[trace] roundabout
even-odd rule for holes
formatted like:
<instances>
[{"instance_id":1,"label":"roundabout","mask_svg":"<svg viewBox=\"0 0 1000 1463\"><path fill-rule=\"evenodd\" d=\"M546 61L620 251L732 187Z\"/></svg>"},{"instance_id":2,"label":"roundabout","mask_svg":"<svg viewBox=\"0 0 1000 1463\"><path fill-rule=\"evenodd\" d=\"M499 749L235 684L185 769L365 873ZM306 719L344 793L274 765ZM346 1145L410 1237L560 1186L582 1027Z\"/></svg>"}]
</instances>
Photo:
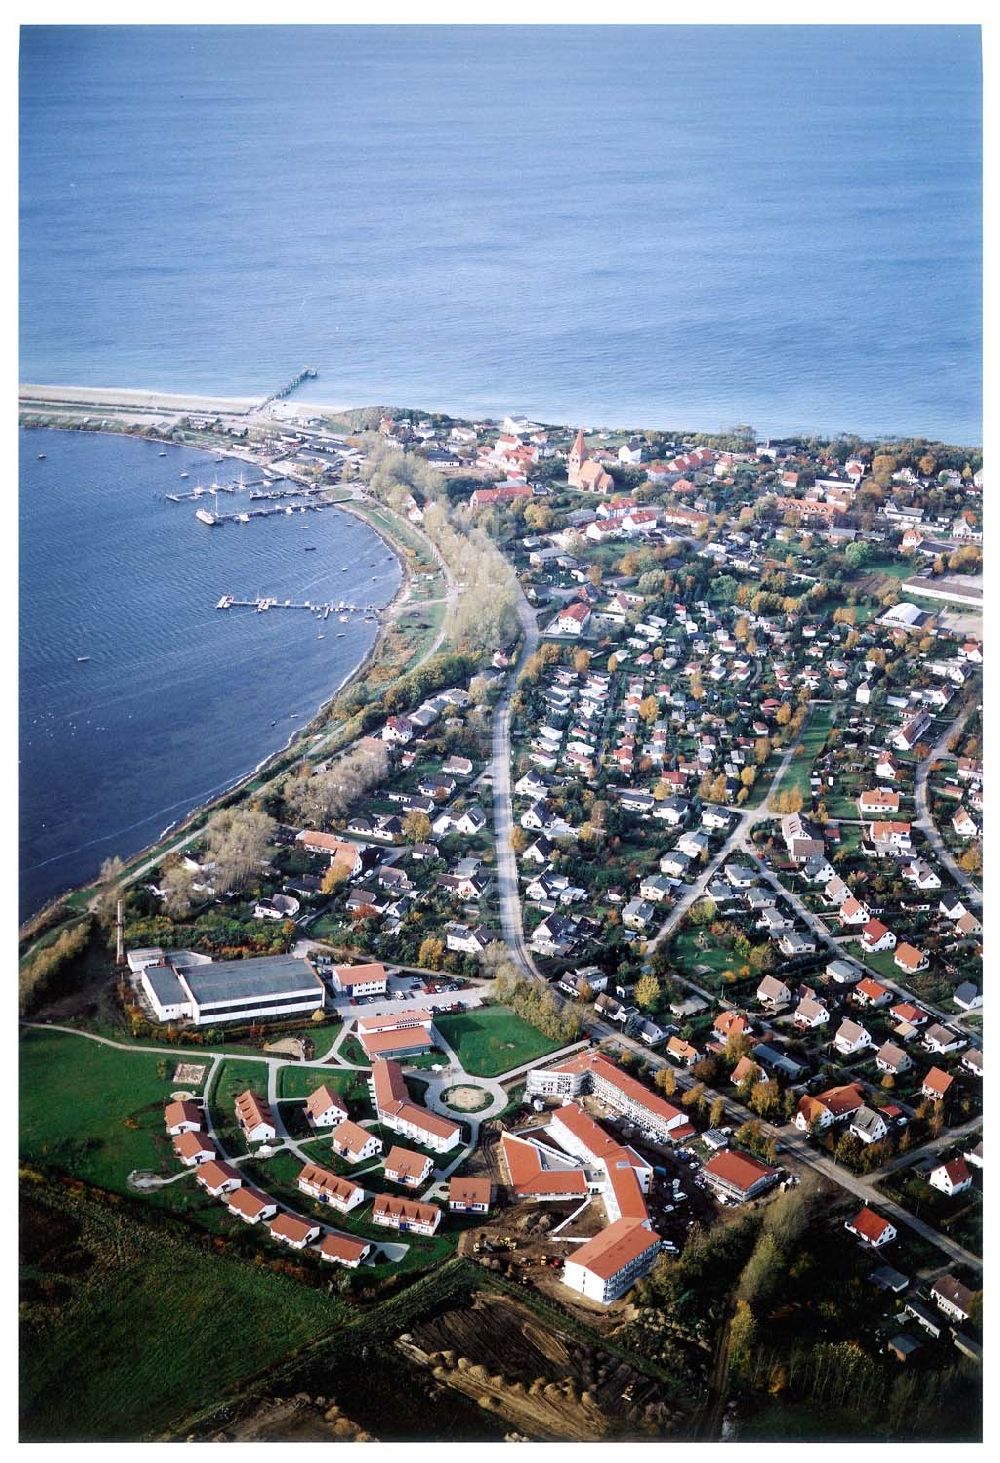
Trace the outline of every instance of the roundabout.
<instances>
[{"instance_id":1,"label":"roundabout","mask_svg":"<svg viewBox=\"0 0 1000 1463\"><path fill-rule=\"evenodd\" d=\"M479 1113L492 1106L494 1101L493 1095L484 1088L471 1082L464 1082L447 1088L440 1092L439 1101L449 1109L462 1113Z\"/></svg>"}]
</instances>

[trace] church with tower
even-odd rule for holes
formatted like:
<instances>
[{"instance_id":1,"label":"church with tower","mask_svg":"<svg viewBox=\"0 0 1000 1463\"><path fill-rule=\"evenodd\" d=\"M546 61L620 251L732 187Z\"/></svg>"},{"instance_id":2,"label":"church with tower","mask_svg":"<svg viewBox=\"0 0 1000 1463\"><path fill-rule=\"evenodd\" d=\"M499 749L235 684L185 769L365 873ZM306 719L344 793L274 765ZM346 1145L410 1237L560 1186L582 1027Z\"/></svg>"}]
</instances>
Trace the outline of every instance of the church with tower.
<instances>
[{"instance_id":1,"label":"church with tower","mask_svg":"<svg viewBox=\"0 0 1000 1463\"><path fill-rule=\"evenodd\" d=\"M610 474L598 463L589 457L585 442L584 432L581 428L577 433L568 458L567 475L569 486L587 492L606 493L614 489L614 481Z\"/></svg>"}]
</instances>

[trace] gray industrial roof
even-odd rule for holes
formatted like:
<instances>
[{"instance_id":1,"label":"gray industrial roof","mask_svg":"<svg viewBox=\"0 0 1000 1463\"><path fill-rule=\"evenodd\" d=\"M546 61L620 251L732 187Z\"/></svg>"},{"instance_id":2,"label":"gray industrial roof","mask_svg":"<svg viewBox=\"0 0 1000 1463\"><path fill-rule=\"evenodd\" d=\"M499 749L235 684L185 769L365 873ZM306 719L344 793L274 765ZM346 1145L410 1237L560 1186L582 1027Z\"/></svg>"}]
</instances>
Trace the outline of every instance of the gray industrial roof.
<instances>
[{"instance_id":1,"label":"gray industrial roof","mask_svg":"<svg viewBox=\"0 0 1000 1463\"><path fill-rule=\"evenodd\" d=\"M203 1006L221 1002L258 999L268 996L288 995L322 986L306 959L283 955L224 962L214 962L186 971L185 978L198 1005Z\"/></svg>"},{"instance_id":2,"label":"gray industrial roof","mask_svg":"<svg viewBox=\"0 0 1000 1463\"><path fill-rule=\"evenodd\" d=\"M183 1004L188 1000L187 994L183 989L175 972L168 964L154 964L145 966L144 977L152 989L161 1008Z\"/></svg>"}]
</instances>

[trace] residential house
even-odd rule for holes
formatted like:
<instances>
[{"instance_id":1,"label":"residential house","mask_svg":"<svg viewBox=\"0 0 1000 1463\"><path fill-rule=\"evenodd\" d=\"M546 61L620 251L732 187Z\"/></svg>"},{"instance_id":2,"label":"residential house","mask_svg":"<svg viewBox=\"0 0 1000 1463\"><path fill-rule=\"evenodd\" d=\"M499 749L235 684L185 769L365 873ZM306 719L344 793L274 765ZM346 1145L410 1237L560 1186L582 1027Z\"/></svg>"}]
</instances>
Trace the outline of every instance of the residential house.
<instances>
[{"instance_id":1,"label":"residential house","mask_svg":"<svg viewBox=\"0 0 1000 1463\"><path fill-rule=\"evenodd\" d=\"M794 1025L801 1030L815 1029L827 1023L830 1018L829 1010L822 1002L813 996L805 996L799 1002L794 1012Z\"/></svg>"},{"instance_id":2,"label":"residential house","mask_svg":"<svg viewBox=\"0 0 1000 1463\"><path fill-rule=\"evenodd\" d=\"M491 1180L487 1177L460 1176L451 1178L448 1187L448 1204L450 1212L488 1215L493 1191Z\"/></svg>"},{"instance_id":3,"label":"residential house","mask_svg":"<svg viewBox=\"0 0 1000 1463\"><path fill-rule=\"evenodd\" d=\"M239 1187L242 1181L240 1173L229 1164L221 1160L212 1159L199 1165L196 1172L196 1182L200 1185L214 1198L222 1197Z\"/></svg>"},{"instance_id":4,"label":"residential house","mask_svg":"<svg viewBox=\"0 0 1000 1463\"><path fill-rule=\"evenodd\" d=\"M959 1050L967 1044L965 1038L939 1023L934 1023L927 1028L923 1035L923 1044L926 1050L936 1055L945 1054Z\"/></svg>"},{"instance_id":5,"label":"residential house","mask_svg":"<svg viewBox=\"0 0 1000 1463\"><path fill-rule=\"evenodd\" d=\"M867 1145L882 1140L888 1134L888 1127L881 1114L864 1104L852 1117L849 1127L849 1132Z\"/></svg>"},{"instance_id":6,"label":"residential house","mask_svg":"<svg viewBox=\"0 0 1000 1463\"><path fill-rule=\"evenodd\" d=\"M865 977L854 987L853 998L858 1005L865 1008L877 1008L887 1005L892 998L891 990L870 977Z\"/></svg>"},{"instance_id":7,"label":"residential house","mask_svg":"<svg viewBox=\"0 0 1000 1463\"><path fill-rule=\"evenodd\" d=\"M229 1213L251 1225L274 1216L277 1211L277 1204L268 1196L246 1185L242 1185L230 1193L226 1203Z\"/></svg>"},{"instance_id":8,"label":"residential house","mask_svg":"<svg viewBox=\"0 0 1000 1463\"><path fill-rule=\"evenodd\" d=\"M893 949L896 944L896 936L878 918L872 918L865 925L861 933L861 943L865 950L871 953Z\"/></svg>"},{"instance_id":9,"label":"residential house","mask_svg":"<svg viewBox=\"0 0 1000 1463\"><path fill-rule=\"evenodd\" d=\"M347 1107L340 1097L324 1084L319 1087L305 1100L305 1113L310 1127L334 1127L348 1117Z\"/></svg>"},{"instance_id":10,"label":"residential house","mask_svg":"<svg viewBox=\"0 0 1000 1463\"><path fill-rule=\"evenodd\" d=\"M273 1239L295 1250L302 1250L319 1236L320 1226L287 1213L282 1213L269 1222L268 1229Z\"/></svg>"},{"instance_id":11,"label":"residential house","mask_svg":"<svg viewBox=\"0 0 1000 1463\"><path fill-rule=\"evenodd\" d=\"M212 1141L199 1133L188 1131L180 1134L173 1139L172 1145L174 1153L185 1167L193 1167L217 1158L217 1152Z\"/></svg>"},{"instance_id":12,"label":"residential house","mask_svg":"<svg viewBox=\"0 0 1000 1463\"><path fill-rule=\"evenodd\" d=\"M380 1194L375 1197L372 1213L372 1222L384 1226L394 1228L401 1232L409 1232L426 1235L433 1235L439 1227L442 1215L441 1209L435 1205L386 1194Z\"/></svg>"},{"instance_id":13,"label":"residential house","mask_svg":"<svg viewBox=\"0 0 1000 1463\"><path fill-rule=\"evenodd\" d=\"M758 1197L776 1184L781 1176L776 1168L772 1168L747 1154L730 1150L714 1154L702 1168L702 1174L716 1194L729 1202L741 1204Z\"/></svg>"},{"instance_id":14,"label":"residential house","mask_svg":"<svg viewBox=\"0 0 1000 1463\"><path fill-rule=\"evenodd\" d=\"M318 1246L319 1257L323 1261L341 1264L348 1268L355 1269L371 1252L372 1247L370 1242L355 1239L350 1236L329 1232L323 1238Z\"/></svg>"},{"instance_id":15,"label":"residential house","mask_svg":"<svg viewBox=\"0 0 1000 1463\"><path fill-rule=\"evenodd\" d=\"M276 1137L277 1130L274 1116L264 1099L251 1091L247 1090L237 1095L235 1102L235 1113L247 1143L258 1143L270 1141Z\"/></svg>"},{"instance_id":16,"label":"residential house","mask_svg":"<svg viewBox=\"0 0 1000 1463\"><path fill-rule=\"evenodd\" d=\"M300 1170L297 1180L297 1186L300 1192L319 1202L327 1204L344 1213L349 1212L364 1202L365 1192L363 1187L310 1162Z\"/></svg>"},{"instance_id":17,"label":"residential house","mask_svg":"<svg viewBox=\"0 0 1000 1463\"><path fill-rule=\"evenodd\" d=\"M889 1243L897 1236L896 1228L888 1221L866 1206L845 1223L845 1228L864 1244L874 1248L880 1248Z\"/></svg>"},{"instance_id":18,"label":"residential house","mask_svg":"<svg viewBox=\"0 0 1000 1463\"><path fill-rule=\"evenodd\" d=\"M828 1089L816 1096L804 1095L799 1101L794 1120L795 1126L801 1131L808 1131L814 1124L820 1129L845 1121L861 1108L864 1103L864 1090L858 1083L852 1083Z\"/></svg>"},{"instance_id":19,"label":"residential house","mask_svg":"<svg viewBox=\"0 0 1000 1463\"><path fill-rule=\"evenodd\" d=\"M897 946L894 956L894 963L905 975L912 975L926 969L930 963L927 955L907 942L903 942Z\"/></svg>"},{"instance_id":20,"label":"residential house","mask_svg":"<svg viewBox=\"0 0 1000 1463\"><path fill-rule=\"evenodd\" d=\"M383 1166L386 1179L395 1184L408 1187L419 1187L428 1177L433 1169L433 1161L429 1156L406 1149L398 1145L393 1145L385 1157Z\"/></svg>"},{"instance_id":21,"label":"residential house","mask_svg":"<svg viewBox=\"0 0 1000 1463\"><path fill-rule=\"evenodd\" d=\"M792 997L792 992L784 982L772 975L766 974L761 980L757 988L756 995L761 1004L771 1013L777 1012L790 1004Z\"/></svg>"},{"instance_id":22,"label":"residential house","mask_svg":"<svg viewBox=\"0 0 1000 1463\"><path fill-rule=\"evenodd\" d=\"M666 1054L681 1065L685 1067L692 1067L700 1058L700 1054L697 1048L690 1043L673 1034L669 1039L665 1048Z\"/></svg>"},{"instance_id":23,"label":"residential house","mask_svg":"<svg viewBox=\"0 0 1000 1463\"><path fill-rule=\"evenodd\" d=\"M341 1122L332 1135L331 1145L333 1153L351 1163L356 1163L375 1157L382 1152L382 1139L352 1120L348 1119Z\"/></svg>"},{"instance_id":24,"label":"residential house","mask_svg":"<svg viewBox=\"0 0 1000 1463\"><path fill-rule=\"evenodd\" d=\"M962 1321L967 1320L972 1312L976 1294L950 1274L933 1281L930 1291L931 1298L939 1308L949 1319Z\"/></svg>"},{"instance_id":25,"label":"residential house","mask_svg":"<svg viewBox=\"0 0 1000 1463\"><path fill-rule=\"evenodd\" d=\"M927 1180L930 1186L951 1197L972 1187L972 1176L963 1157L959 1157L935 1167L930 1173Z\"/></svg>"},{"instance_id":26,"label":"residential house","mask_svg":"<svg viewBox=\"0 0 1000 1463\"><path fill-rule=\"evenodd\" d=\"M896 1076L900 1075L912 1066L912 1060L904 1049L890 1041L886 1041L878 1050L875 1057L876 1070Z\"/></svg>"},{"instance_id":27,"label":"residential house","mask_svg":"<svg viewBox=\"0 0 1000 1463\"><path fill-rule=\"evenodd\" d=\"M834 1037L833 1045L840 1054L846 1056L854 1055L870 1046L874 1045L873 1039L864 1026L845 1017Z\"/></svg>"},{"instance_id":28,"label":"residential house","mask_svg":"<svg viewBox=\"0 0 1000 1463\"><path fill-rule=\"evenodd\" d=\"M947 1095L953 1085L954 1079L951 1075L936 1067L932 1067L924 1077L920 1090L923 1097L936 1101L942 1101Z\"/></svg>"},{"instance_id":29,"label":"residential house","mask_svg":"<svg viewBox=\"0 0 1000 1463\"><path fill-rule=\"evenodd\" d=\"M199 1104L189 1100L175 1100L166 1105L164 1115L167 1134L171 1137L200 1131L203 1127L204 1113Z\"/></svg>"}]
</instances>

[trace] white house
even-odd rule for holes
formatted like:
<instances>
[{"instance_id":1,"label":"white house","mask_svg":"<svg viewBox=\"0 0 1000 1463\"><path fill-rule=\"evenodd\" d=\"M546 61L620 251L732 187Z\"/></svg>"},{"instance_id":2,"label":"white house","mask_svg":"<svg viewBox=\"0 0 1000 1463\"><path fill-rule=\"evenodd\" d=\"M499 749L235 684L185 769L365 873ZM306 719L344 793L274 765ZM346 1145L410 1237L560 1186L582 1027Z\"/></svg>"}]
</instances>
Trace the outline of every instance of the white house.
<instances>
[{"instance_id":1,"label":"white house","mask_svg":"<svg viewBox=\"0 0 1000 1463\"><path fill-rule=\"evenodd\" d=\"M832 1044L841 1055L852 1055L875 1044L869 1032L861 1024L845 1018L838 1029Z\"/></svg>"},{"instance_id":2,"label":"white house","mask_svg":"<svg viewBox=\"0 0 1000 1463\"><path fill-rule=\"evenodd\" d=\"M972 1186L972 1176L964 1159L960 1157L939 1165L932 1170L928 1178L929 1185L950 1197L965 1191Z\"/></svg>"}]
</instances>

